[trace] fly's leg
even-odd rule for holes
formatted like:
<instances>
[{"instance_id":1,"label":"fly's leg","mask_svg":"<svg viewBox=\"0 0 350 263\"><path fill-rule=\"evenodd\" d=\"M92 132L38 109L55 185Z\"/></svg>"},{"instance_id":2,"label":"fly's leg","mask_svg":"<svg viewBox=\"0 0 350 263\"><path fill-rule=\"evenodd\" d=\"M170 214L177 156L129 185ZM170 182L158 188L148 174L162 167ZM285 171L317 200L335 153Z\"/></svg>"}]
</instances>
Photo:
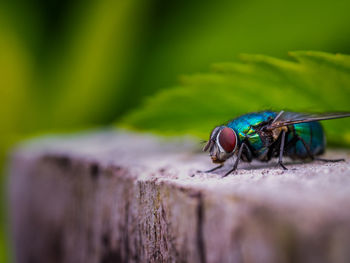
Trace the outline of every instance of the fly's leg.
<instances>
[{"instance_id":1,"label":"fly's leg","mask_svg":"<svg viewBox=\"0 0 350 263\"><path fill-rule=\"evenodd\" d=\"M204 171L198 171L196 172L201 172L208 173L212 172L221 168L225 165L221 164L211 169Z\"/></svg>"},{"instance_id":2,"label":"fly's leg","mask_svg":"<svg viewBox=\"0 0 350 263\"><path fill-rule=\"evenodd\" d=\"M281 145L280 146L279 159L278 163L283 169L284 170L288 170L284 165L282 161L284 149L285 139L286 131L282 131Z\"/></svg>"},{"instance_id":3,"label":"fly's leg","mask_svg":"<svg viewBox=\"0 0 350 263\"><path fill-rule=\"evenodd\" d=\"M305 150L306 148L307 153L312 160L315 160L315 157L312 153L309 147L303 138L299 136L297 136L298 140L300 140L304 146Z\"/></svg>"},{"instance_id":4,"label":"fly's leg","mask_svg":"<svg viewBox=\"0 0 350 263\"><path fill-rule=\"evenodd\" d=\"M314 158L314 160L325 162L334 162L332 163L339 162L343 162L346 160L344 159L328 159L318 158Z\"/></svg>"},{"instance_id":5,"label":"fly's leg","mask_svg":"<svg viewBox=\"0 0 350 263\"><path fill-rule=\"evenodd\" d=\"M239 161L241 158L244 146L245 147L246 147L248 151L250 151L246 144L244 143L242 143L240 148L236 159L232 169L230 170L225 174L224 173L223 177L229 176L228 175L237 169Z\"/></svg>"},{"instance_id":6,"label":"fly's leg","mask_svg":"<svg viewBox=\"0 0 350 263\"><path fill-rule=\"evenodd\" d=\"M321 161L326 162L338 162L345 161L345 159L330 159L316 158L312 153L309 147L305 141L302 137L298 136L298 138L303 144L310 158L313 160Z\"/></svg>"}]
</instances>

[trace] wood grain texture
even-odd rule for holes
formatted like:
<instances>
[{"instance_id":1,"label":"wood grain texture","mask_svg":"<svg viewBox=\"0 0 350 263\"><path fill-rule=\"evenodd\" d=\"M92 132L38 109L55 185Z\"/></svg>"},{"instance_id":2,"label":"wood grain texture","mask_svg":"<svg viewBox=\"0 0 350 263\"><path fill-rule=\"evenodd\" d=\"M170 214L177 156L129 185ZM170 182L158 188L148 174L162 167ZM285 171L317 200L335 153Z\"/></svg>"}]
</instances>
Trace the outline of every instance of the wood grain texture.
<instances>
[{"instance_id":1,"label":"wood grain texture","mask_svg":"<svg viewBox=\"0 0 350 263\"><path fill-rule=\"evenodd\" d=\"M329 151L327 158L347 158L345 163L326 163L288 164L289 171L282 171L275 162L268 164L254 163L240 165L238 173L222 179L221 175L230 168L231 162L221 171L209 174L195 172L213 167L207 155L195 151L196 145L190 140L172 140L121 132L109 131L39 139L19 146L11 157L9 191L13 237L16 262L235 262L350 262L350 172L349 151Z\"/></svg>"}]
</instances>

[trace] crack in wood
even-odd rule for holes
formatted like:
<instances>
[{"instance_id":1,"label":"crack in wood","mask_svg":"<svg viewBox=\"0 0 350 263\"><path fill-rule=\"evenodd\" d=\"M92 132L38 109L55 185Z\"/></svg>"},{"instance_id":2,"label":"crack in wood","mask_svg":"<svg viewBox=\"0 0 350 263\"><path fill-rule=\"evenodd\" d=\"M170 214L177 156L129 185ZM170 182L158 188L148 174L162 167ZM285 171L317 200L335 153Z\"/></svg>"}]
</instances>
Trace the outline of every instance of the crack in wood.
<instances>
[{"instance_id":1,"label":"crack in wood","mask_svg":"<svg viewBox=\"0 0 350 263\"><path fill-rule=\"evenodd\" d=\"M92 179L96 180L99 175L99 171L100 169L98 164L96 163L92 163L94 164L91 164L90 168L90 172Z\"/></svg>"},{"instance_id":2,"label":"crack in wood","mask_svg":"<svg viewBox=\"0 0 350 263\"><path fill-rule=\"evenodd\" d=\"M126 197L125 210L125 220L124 225L125 223L124 230L124 236L125 254L125 262L128 262L129 260L130 249L129 246L129 231L128 227L129 221L129 201Z\"/></svg>"},{"instance_id":3,"label":"crack in wood","mask_svg":"<svg viewBox=\"0 0 350 263\"><path fill-rule=\"evenodd\" d=\"M200 262L205 263L206 263L206 257L205 244L203 234L203 228L205 212L203 196L204 195L200 192L199 191L197 198L198 201L197 206L197 245L200 261Z\"/></svg>"}]
</instances>

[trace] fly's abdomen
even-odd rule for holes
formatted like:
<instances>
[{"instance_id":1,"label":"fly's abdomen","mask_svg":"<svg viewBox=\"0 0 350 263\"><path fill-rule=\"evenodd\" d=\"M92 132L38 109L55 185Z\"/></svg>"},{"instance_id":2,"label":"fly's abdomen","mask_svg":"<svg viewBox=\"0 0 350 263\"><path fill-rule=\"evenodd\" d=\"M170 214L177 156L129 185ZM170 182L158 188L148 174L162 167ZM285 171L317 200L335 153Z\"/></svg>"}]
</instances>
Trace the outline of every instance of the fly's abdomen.
<instances>
[{"instance_id":1,"label":"fly's abdomen","mask_svg":"<svg viewBox=\"0 0 350 263\"><path fill-rule=\"evenodd\" d=\"M295 124L289 127L290 133L288 134L287 143L286 155L287 155L293 158L308 158L309 155L302 141L300 140L295 141L295 137L299 136L299 137L303 139L306 144L309 148L312 155L319 155L323 153L325 149L325 138L324 134L323 129L320 123L316 122L305 123Z\"/></svg>"}]
</instances>

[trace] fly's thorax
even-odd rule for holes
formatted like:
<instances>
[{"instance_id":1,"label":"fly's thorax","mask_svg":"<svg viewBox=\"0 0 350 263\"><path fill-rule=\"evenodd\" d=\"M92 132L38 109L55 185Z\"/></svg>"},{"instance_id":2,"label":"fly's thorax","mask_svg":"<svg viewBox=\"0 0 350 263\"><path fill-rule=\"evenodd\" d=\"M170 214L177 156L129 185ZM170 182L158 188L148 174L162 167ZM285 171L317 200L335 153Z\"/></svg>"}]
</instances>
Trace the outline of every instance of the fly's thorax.
<instances>
[{"instance_id":1,"label":"fly's thorax","mask_svg":"<svg viewBox=\"0 0 350 263\"><path fill-rule=\"evenodd\" d=\"M238 142L236 132L232 129L226 126L217 126L211 132L209 140L203 149L204 151L209 150L211 158L214 163L221 163L225 161L235 153L237 146Z\"/></svg>"},{"instance_id":2,"label":"fly's thorax","mask_svg":"<svg viewBox=\"0 0 350 263\"><path fill-rule=\"evenodd\" d=\"M276 140L277 140L280 135L282 131L286 131L287 133L288 129L287 126L281 126L283 127L276 128L272 130L272 135L275 141Z\"/></svg>"}]
</instances>

